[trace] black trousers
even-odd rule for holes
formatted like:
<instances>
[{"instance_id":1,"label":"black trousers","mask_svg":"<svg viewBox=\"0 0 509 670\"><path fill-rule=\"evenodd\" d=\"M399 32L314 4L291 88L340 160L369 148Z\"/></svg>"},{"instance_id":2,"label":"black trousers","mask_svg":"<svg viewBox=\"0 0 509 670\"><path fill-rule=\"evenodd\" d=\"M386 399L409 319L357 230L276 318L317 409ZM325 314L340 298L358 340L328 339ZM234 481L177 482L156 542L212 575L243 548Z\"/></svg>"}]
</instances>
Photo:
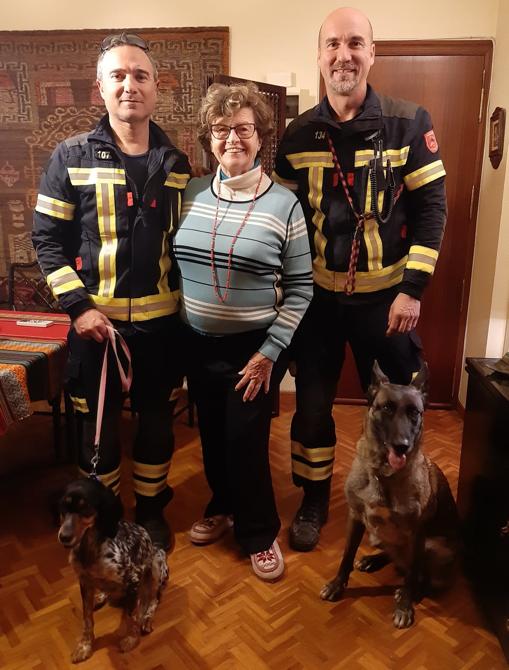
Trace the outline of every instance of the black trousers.
<instances>
[{"instance_id":1,"label":"black trousers","mask_svg":"<svg viewBox=\"0 0 509 670\"><path fill-rule=\"evenodd\" d=\"M390 307L397 293L396 289L382 292L369 300L358 299L350 304L345 297L323 289L315 285L314 296L297 332L292 347L297 366L296 387L296 412L292 420L291 432L292 446L292 473L294 483L310 494L326 495L330 487L336 440L335 425L332 415L332 407L345 356L345 348L348 341L352 350L362 387L366 391L370 382L373 365L375 358L383 371L393 383L408 384L421 365L421 343L416 333L400 334L389 337L385 335Z\"/></svg>"},{"instance_id":2,"label":"black trousers","mask_svg":"<svg viewBox=\"0 0 509 670\"><path fill-rule=\"evenodd\" d=\"M172 425L175 401L172 397L173 390L181 386L182 375L177 363L179 359L180 325L176 319L162 329L155 332L134 332L124 336L130 351L133 369L133 379L130 393L131 405L138 418L137 432L133 448L134 488L138 506L147 507L147 512L160 510L172 497L172 492L166 481L174 444ZM80 469L89 473L94 449L99 383L105 344L80 338L72 328L69 334L69 357L67 369L67 385L76 410L79 437L78 456ZM103 481L117 491L120 473L121 447L119 435L119 423L124 398L121 387L117 364L110 347L104 413L100 439L99 462L97 471Z\"/></svg>"},{"instance_id":3,"label":"black trousers","mask_svg":"<svg viewBox=\"0 0 509 670\"><path fill-rule=\"evenodd\" d=\"M197 407L205 473L213 495L205 510L205 516L233 514L234 520L234 532L237 541L247 553L254 553L268 549L279 532L280 522L275 503L269 461L269 439L273 392L277 389L286 369L287 357L282 353L272 369L270 392L266 395L262 388L253 401L242 402L244 390L238 391L233 390L240 378L239 373L266 338L265 330L221 337L202 335L190 329L188 333L188 383Z\"/></svg>"}]
</instances>

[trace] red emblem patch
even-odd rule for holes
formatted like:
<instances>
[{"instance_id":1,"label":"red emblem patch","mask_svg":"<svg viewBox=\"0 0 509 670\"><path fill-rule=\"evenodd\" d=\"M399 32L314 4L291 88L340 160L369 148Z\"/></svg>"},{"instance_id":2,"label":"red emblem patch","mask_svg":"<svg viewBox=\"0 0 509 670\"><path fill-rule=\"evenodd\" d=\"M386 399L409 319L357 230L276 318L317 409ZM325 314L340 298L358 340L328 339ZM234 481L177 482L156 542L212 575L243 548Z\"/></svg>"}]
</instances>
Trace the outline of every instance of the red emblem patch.
<instances>
[{"instance_id":1,"label":"red emblem patch","mask_svg":"<svg viewBox=\"0 0 509 670\"><path fill-rule=\"evenodd\" d=\"M428 150L432 153L436 153L438 150L438 143L435 135L433 130L431 130L424 134L424 137Z\"/></svg>"},{"instance_id":2,"label":"red emblem patch","mask_svg":"<svg viewBox=\"0 0 509 670\"><path fill-rule=\"evenodd\" d=\"M82 258L80 257L76 257L75 260L75 264L76 268L78 271L82 269Z\"/></svg>"},{"instance_id":3,"label":"red emblem patch","mask_svg":"<svg viewBox=\"0 0 509 670\"><path fill-rule=\"evenodd\" d=\"M349 172L348 174L347 172L347 182L348 186L353 187L354 185L354 174L353 172Z\"/></svg>"}]
</instances>

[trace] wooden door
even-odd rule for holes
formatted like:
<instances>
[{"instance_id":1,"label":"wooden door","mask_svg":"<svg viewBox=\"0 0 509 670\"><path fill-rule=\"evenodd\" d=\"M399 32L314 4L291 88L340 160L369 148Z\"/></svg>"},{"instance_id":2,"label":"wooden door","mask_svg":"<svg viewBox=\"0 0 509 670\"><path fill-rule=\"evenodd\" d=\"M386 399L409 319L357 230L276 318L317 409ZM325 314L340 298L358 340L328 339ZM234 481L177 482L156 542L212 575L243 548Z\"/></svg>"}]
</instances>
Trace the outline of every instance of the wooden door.
<instances>
[{"instance_id":1,"label":"wooden door","mask_svg":"<svg viewBox=\"0 0 509 670\"><path fill-rule=\"evenodd\" d=\"M370 73L369 81L375 89L389 96L411 100L423 106L430 112L447 174L448 219L441 251L434 276L424 295L418 331L422 339L431 374L430 400L435 406L450 407L456 405L461 371L472 261L486 119L486 112L491 65L492 45L489 41L459 41L433 42L397 42L377 43L375 63ZM343 402L358 401L363 398L350 351L338 390L338 401Z\"/></svg>"}]
</instances>

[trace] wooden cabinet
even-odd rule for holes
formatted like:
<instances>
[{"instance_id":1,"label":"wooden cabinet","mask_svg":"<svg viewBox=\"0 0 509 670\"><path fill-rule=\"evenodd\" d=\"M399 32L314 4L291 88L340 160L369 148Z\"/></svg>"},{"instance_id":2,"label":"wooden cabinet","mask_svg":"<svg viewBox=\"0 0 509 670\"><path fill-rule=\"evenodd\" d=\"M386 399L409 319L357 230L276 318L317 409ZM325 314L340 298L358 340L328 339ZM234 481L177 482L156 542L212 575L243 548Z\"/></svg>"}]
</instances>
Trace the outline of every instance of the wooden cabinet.
<instances>
[{"instance_id":1,"label":"wooden cabinet","mask_svg":"<svg viewBox=\"0 0 509 670\"><path fill-rule=\"evenodd\" d=\"M469 377L457 497L458 509L464 530L465 544L466 570L472 581L475 595L499 639L507 659L509 662L509 536L501 530L507 525L509 517L509 378L493 372L485 365L490 359L468 358L466 367Z\"/></svg>"}]
</instances>

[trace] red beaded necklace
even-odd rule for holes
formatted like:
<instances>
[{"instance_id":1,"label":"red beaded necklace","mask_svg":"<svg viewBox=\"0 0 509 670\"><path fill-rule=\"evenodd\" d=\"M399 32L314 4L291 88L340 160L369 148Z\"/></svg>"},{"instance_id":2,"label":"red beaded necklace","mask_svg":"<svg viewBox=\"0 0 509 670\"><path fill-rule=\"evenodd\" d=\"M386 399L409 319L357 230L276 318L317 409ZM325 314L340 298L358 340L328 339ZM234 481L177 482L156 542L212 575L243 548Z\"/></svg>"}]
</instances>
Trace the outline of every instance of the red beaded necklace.
<instances>
[{"instance_id":1,"label":"red beaded necklace","mask_svg":"<svg viewBox=\"0 0 509 670\"><path fill-rule=\"evenodd\" d=\"M218 219L221 187L221 181L218 177L217 201L214 221L212 229L211 240L210 256L212 280L214 291L217 298L221 303L225 303L227 299L231 284L231 271L233 251L237 240L248 220L255 206L255 202L258 194L263 175L263 171L260 167L260 176L258 180L253 198L243 219L233 238L228 254L227 269L227 276L224 295L221 294L217 277L217 272L215 262L215 243L219 221Z\"/></svg>"}]
</instances>

